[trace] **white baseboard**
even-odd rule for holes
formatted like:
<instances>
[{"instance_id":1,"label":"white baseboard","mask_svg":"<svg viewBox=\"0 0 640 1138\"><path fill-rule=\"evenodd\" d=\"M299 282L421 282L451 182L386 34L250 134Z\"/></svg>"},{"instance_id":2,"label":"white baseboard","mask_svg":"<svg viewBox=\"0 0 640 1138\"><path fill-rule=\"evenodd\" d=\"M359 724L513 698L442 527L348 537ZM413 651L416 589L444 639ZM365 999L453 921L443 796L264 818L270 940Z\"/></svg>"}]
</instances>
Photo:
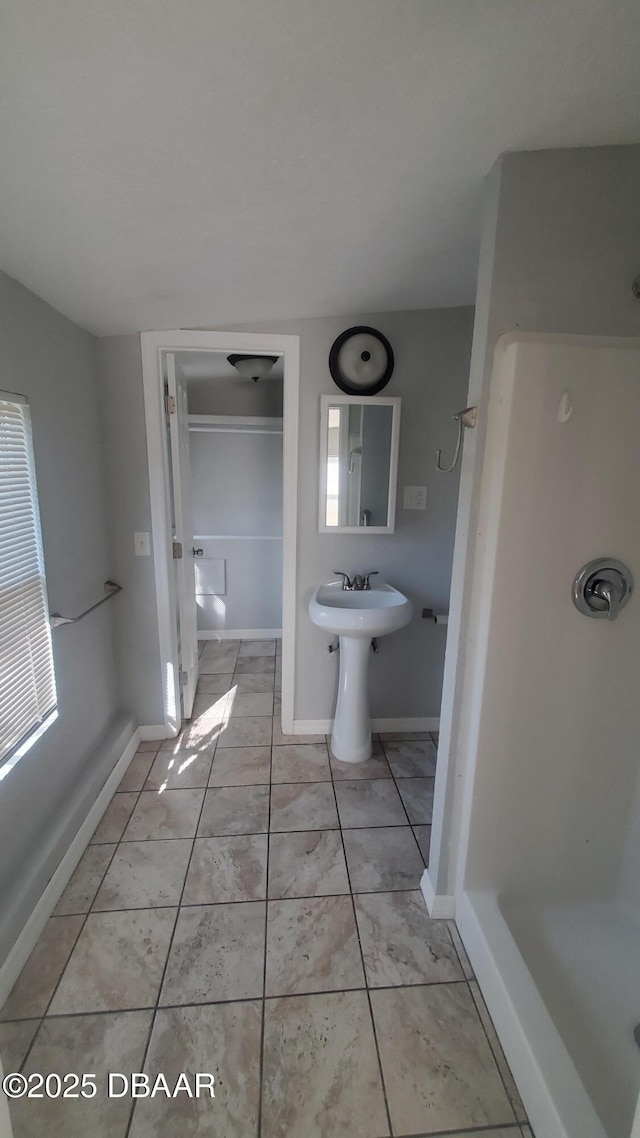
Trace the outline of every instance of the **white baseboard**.
<instances>
[{"instance_id":1,"label":"white baseboard","mask_svg":"<svg viewBox=\"0 0 640 1138\"><path fill-rule=\"evenodd\" d=\"M232 640L239 639L260 640L275 639L282 638L282 629L267 628L267 629L254 628L250 629L224 629L206 630L198 629L198 640Z\"/></svg>"},{"instance_id":2,"label":"white baseboard","mask_svg":"<svg viewBox=\"0 0 640 1138\"><path fill-rule=\"evenodd\" d=\"M112 770L87 815L49 881L19 935L0 970L0 1008L4 1004L58 901L73 873L136 751L140 740L140 731L136 730Z\"/></svg>"},{"instance_id":3,"label":"white baseboard","mask_svg":"<svg viewBox=\"0 0 640 1138\"><path fill-rule=\"evenodd\" d=\"M175 737L177 732L172 730L167 724L153 724L151 725L143 725L138 728L139 741L145 741L162 740Z\"/></svg>"},{"instance_id":4,"label":"white baseboard","mask_svg":"<svg viewBox=\"0 0 640 1138\"><path fill-rule=\"evenodd\" d=\"M372 719L371 728L374 733L383 732L424 732L439 731L440 717L421 717L419 718L384 718ZM292 734L329 734L333 729L333 718L329 719L307 720L294 720Z\"/></svg>"},{"instance_id":5,"label":"white baseboard","mask_svg":"<svg viewBox=\"0 0 640 1138\"><path fill-rule=\"evenodd\" d=\"M429 870L425 869L420 882L421 890L426 903L429 914L432 919L455 919L455 897L452 895L440 895L436 894L429 874Z\"/></svg>"},{"instance_id":6,"label":"white baseboard","mask_svg":"<svg viewBox=\"0 0 640 1138\"><path fill-rule=\"evenodd\" d=\"M457 926L535 1133L546 1138L606 1138L605 1132L571 1058L499 908L495 893L489 892L470 894L462 890L457 898Z\"/></svg>"}]
</instances>

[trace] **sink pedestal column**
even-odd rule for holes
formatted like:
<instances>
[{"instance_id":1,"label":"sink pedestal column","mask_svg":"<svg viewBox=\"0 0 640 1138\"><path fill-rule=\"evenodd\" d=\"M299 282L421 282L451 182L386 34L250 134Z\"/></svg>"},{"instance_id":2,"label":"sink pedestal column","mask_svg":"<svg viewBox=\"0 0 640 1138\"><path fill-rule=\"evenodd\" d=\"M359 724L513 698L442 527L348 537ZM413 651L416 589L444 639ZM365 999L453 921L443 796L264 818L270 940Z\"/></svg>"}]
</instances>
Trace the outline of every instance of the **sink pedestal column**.
<instances>
[{"instance_id":1,"label":"sink pedestal column","mask_svg":"<svg viewBox=\"0 0 640 1138\"><path fill-rule=\"evenodd\" d=\"M344 762L359 763L367 760L372 755L371 729L368 698L368 670L370 650L370 638L346 636L340 636L340 666L338 696L331 745L332 752L336 758Z\"/></svg>"}]
</instances>

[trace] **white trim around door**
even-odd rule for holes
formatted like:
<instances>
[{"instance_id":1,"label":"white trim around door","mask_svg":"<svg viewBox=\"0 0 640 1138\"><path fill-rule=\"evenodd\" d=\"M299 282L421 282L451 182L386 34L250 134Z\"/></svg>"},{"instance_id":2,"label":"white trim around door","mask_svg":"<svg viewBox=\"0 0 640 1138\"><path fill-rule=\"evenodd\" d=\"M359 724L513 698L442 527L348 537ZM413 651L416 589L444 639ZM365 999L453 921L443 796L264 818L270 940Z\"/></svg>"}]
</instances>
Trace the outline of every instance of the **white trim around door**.
<instances>
[{"instance_id":1,"label":"white trim around door","mask_svg":"<svg viewBox=\"0 0 640 1138\"><path fill-rule=\"evenodd\" d=\"M162 675L158 678L162 685L165 722L168 735L177 733L180 726L180 698L178 645L175 613L177 602L172 562L169 455L166 436L162 352L217 351L229 354L239 352L283 356L284 372L283 445L283 476L282 725L285 735L293 732L297 562L296 553L298 461L299 382L299 337L289 335L171 330L162 332L145 332L141 334L141 345L152 525L152 539Z\"/></svg>"}]
</instances>

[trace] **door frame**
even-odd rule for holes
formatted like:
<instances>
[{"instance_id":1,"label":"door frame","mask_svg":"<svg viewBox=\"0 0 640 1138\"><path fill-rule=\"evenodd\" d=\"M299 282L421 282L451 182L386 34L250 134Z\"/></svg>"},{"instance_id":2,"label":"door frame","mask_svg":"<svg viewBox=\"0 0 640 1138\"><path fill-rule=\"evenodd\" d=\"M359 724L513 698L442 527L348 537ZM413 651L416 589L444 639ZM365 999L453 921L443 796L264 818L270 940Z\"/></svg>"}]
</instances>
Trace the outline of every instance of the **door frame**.
<instances>
[{"instance_id":1,"label":"door frame","mask_svg":"<svg viewBox=\"0 0 640 1138\"><path fill-rule=\"evenodd\" d=\"M285 734L293 733L297 575L297 523L299 400L299 337L279 334L169 330L140 333L151 511L152 547L155 581L164 719L168 735L176 735L180 727L180 691L177 629L175 617L177 602L171 544L170 473L165 424L164 385L161 363L161 352L215 351L219 352L282 355L284 365L283 404L283 455L282 692L282 727Z\"/></svg>"}]
</instances>

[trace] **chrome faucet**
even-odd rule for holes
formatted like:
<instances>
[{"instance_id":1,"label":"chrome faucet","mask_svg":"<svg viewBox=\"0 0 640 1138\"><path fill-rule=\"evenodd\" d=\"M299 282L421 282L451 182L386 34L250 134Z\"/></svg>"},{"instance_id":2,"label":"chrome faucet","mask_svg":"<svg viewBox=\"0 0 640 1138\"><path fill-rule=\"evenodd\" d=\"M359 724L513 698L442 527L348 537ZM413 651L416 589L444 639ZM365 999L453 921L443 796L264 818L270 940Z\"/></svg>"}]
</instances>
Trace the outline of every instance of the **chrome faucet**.
<instances>
[{"instance_id":1,"label":"chrome faucet","mask_svg":"<svg viewBox=\"0 0 640 1138\"><path fill-rule=\"evenodd\" d=\"M342 578L342 589L346 591L367 591L371 589L370 578L374 575L378 575L378 571L370 571L363 575L356 574L351 580L347 573L340 571L334 571L335 575Z\"/></svg>"}]
</instances>

